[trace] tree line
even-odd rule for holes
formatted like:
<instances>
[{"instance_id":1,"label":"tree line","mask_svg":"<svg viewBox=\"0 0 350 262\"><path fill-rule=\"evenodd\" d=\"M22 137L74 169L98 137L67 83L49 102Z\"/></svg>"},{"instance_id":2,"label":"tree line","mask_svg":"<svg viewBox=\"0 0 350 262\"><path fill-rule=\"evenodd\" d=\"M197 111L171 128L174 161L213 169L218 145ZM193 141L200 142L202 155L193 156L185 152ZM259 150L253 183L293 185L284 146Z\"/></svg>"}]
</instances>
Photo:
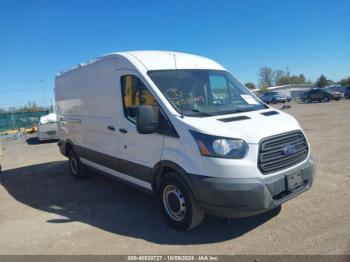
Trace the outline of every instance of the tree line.
<instances>
[{"instance_id":1,"label":"tree line","mask_svg":"<svg viewBox=\"0 0 350 262\"><path fill-rule=\"evenodd\" d=\"M343 79L337 82L333 81L322 74L314 83L309 79L307 80L303 74L297 75L290 75L289 72L280 69L274 70L270 67L265 66L260 68L258 75L259 76L258 83L258 87L262 89L267 89L268 87L292 84L313 84L318 87L322 88L327 86L337 84L342 86L346 86L350 85L350 76ZM257 88L255 84L251 82L246 82L245 85L250 89L255 89Z\"/></svg>"},{"instance_id":2,"label":"tree line","mask_svg":"<svg viewBox=\"0 0 350 262\"><path fill-rule=\"evenodd\" d=\"M322 74L314 83L310 80L306 80L305 76L303 74L297 75L290 75L289 72L280 69L274 70L269 67L265 66L260 68L258 75L259 75L259 83L258 87L263 90L269 88L267 87L294 84L313 84L318 87L323 87L336 84L343 86L350 86L350 76L343 79L337 82L333 81ZM26 105L18 107L10 107L7 109L0 107L0 113L15 112L35 112L48 110L52 110L52 106L48 108L39 105L34 101L28 101ZM251 82L246 82L245 86L252 90L257 88L255 84Z\"/></svg>"},{"instance_id":3,"label":"tree line","mask_svg":"<svg viewBox=\"0 0 350 262\"><path fill-rule=\"evenodd\" d=\"M33 112L44 111L49 110L49 108L42 106L38 105L35 101L28 101L26 105L21 106L17 107L9 107L8 109L2 108L0 108L0 113L17 112Z\"/></svg>"}]
</instances>

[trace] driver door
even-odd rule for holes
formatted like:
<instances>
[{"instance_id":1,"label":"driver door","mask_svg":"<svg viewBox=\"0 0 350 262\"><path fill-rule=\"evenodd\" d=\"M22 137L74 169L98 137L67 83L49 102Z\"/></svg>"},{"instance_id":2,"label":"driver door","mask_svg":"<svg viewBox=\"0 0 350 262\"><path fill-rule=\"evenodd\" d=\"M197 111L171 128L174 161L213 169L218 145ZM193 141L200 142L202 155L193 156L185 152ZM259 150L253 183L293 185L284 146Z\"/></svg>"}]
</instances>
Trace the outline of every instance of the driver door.
<instances>
[{"instance_id":1,"label":"driver door","mask_svg":"<svg viewBox=\"0 0 350 262\"><path fill-rule=\"evenodd\" d=\"M136 125L136 108L140 105L151 105L157 114L159 114L159 106L154 96L150 93L148 88L140 76L135 71L123 70L118 70L118 76L120 83L120 89L122 101L122 105L121 112L123 112L119 122L117 132L120 132L119 149L121 158L120 163L122 172L143 180L150 180L152 168L160 161L163 148L163 135L157 133L149 134L141 134L137 132Z\"/></svg>"}]
</instances>

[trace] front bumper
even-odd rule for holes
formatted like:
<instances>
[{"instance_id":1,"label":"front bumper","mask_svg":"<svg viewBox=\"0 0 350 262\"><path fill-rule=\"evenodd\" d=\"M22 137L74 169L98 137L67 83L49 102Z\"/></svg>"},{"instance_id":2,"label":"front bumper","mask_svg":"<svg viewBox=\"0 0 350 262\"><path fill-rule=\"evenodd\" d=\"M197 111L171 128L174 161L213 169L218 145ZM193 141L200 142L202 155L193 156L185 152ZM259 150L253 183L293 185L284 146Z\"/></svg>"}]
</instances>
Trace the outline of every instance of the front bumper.
<instances>
[{"instance_id":1,"label":"front bumper","mask_svg":"<svg viewBox=\"0 0 350 262\"><path fill-rule=\"evenodd\" d=\"M58 138L57 134L47 134L47 132L38 132L38 139L41 141L53 140L57 140Z\"/></svg>"},{"instance_id":2,"label":"front bumper","mask_svg":"<svg viewBox=\"0 0 350 262\"><path fill-rule=\"evenodd\" d=\"M343 97L340 93L339 95L337 94L338 95L333 95L332 98L334 100L339 100L343 98Z\"/></svg>"},{"instance_id":3,"label":"front bumper","mask_svg":"<svg viewBox=\"0 0 350 262\"><path fill-rule=\"evenodd\" d=\"M275 98L273 101L276 103L284 103L288 102L288 99L286 98Z\"/></svg>"},{"instance_id":4,"label":"front bumper","mask_svg":"<svg viewBox=\"0 0 350 262\"><path fill-rule=\"evenodd\" d=\"M245 179L205 177L197 175L189 175L194 196L200 206L208 213L223 217L241 217L250 216L265 212L274 208L304 192L312 186L315 174L315 164L313 159L309 158L307 162L302 165L298 168L278 175L266 178L249 178ZM289 192L286 183L286 176L297 172L301 172L303 177L303 184L297 188Z\"/></svg>"}]
</instances>

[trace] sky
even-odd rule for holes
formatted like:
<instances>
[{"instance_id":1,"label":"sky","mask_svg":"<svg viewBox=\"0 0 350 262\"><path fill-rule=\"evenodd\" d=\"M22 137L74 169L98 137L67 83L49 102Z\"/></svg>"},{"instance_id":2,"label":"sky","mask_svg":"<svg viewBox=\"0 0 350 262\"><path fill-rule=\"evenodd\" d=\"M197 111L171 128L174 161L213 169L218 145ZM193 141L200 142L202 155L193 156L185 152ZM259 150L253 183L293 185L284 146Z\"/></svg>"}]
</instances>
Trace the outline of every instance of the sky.
<instances>
[{"instance_id":1,"label":"sky","mask_svg":"<svg viewBox=\"0 0 350 262\"><path fill-rule=\"evenodd\" d=\"M265 66L285 70L288 65L291 74L304 74L306 78L314 81L322 74L336 82L350 74L350 0L317 1L313 0L265 1L238 0L194 1L175 0L171 1L98 0L94 1L67 0L0 0L0 107L19 106L25 104L30 100L42 105L49 105L53 96L54 79L57 72L105 54L117 51L144 50L166 50L188 52L212 58L229 70L241 81L258 83L258 72L260 67Z\"/></svg>"}]
</instances>

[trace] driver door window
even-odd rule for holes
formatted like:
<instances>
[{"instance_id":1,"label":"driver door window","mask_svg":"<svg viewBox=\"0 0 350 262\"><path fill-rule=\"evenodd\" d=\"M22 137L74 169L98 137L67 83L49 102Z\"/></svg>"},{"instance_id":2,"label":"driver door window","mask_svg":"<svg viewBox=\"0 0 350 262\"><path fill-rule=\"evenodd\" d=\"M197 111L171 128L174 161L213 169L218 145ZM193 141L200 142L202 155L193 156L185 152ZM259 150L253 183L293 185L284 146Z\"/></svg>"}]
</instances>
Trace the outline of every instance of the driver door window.
<instances>
[{"instance_id":1,"label":"driver door window","mask_svg":"<svg viewBox=\"0 0 350 262\"><path fill-rule=\"evenodd\" d=\"M124 113L129 120L134 123L136 122L136 110L137 106L142 105L148 105L152 106L156 114L158 115L158 104L155 99L153 95L152 95L144 84L137 76L133 75L123 75L121 78L122 93L123 97Z\"/></svg>"}]
</instances>

